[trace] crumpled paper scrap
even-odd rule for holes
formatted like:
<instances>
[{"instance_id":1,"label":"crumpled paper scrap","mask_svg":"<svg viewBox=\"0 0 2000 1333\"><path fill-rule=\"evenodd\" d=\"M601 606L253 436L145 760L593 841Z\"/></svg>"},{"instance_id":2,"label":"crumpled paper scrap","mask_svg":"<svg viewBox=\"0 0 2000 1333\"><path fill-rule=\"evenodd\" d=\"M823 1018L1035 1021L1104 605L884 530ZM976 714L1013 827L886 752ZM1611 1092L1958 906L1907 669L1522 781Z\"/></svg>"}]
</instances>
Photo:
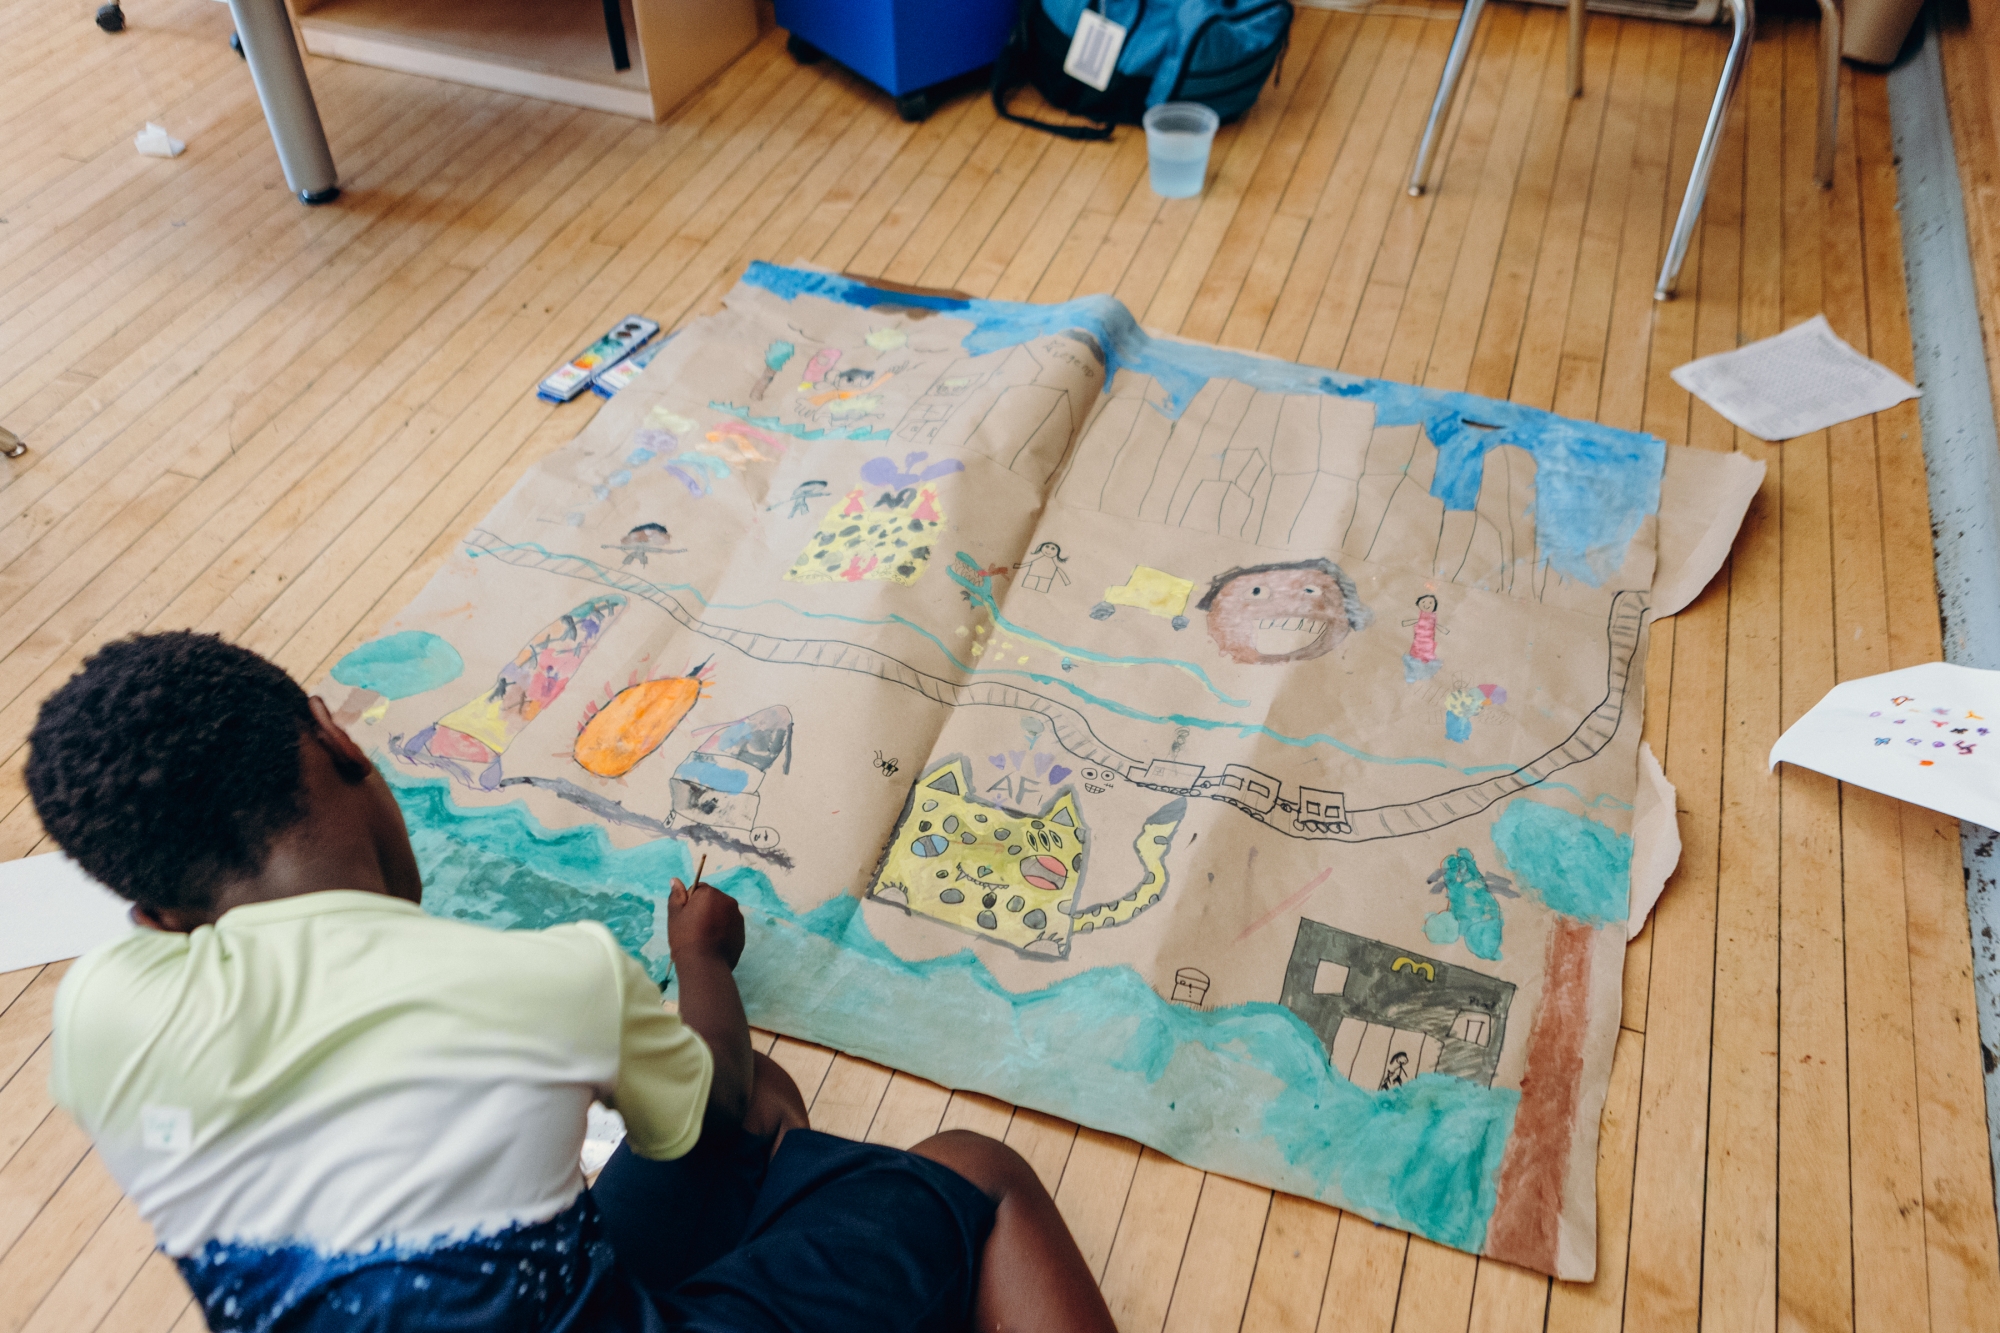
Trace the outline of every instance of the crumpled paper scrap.
<instances>
[{"instance_id":1,"label":"crumpled paper scrap","mask_svg":"<svg viewBox=\"0 0 2000 1333\"><path fill-rule=\"evenodd\" d=\"M175 158L185 151L185 143L170 136L162 126L149 121L135 137L135 148L142 155L164 158Z\"/></svg>"},{"instance_id":2,"label":"crumpled paper scrap","mask_svg":"<svg viewBox=\"0 0 2000 1333\"><path fill-rule=\"evenodd\" d=\"M1920 395L1920 390L1887 367L1865 356L1836 335L1823 314L1780 334L1682 365L1670 372L1675 382L1745 431L1767 441L1790 439L1879 411Z\"/></svg>"}]
</instances>

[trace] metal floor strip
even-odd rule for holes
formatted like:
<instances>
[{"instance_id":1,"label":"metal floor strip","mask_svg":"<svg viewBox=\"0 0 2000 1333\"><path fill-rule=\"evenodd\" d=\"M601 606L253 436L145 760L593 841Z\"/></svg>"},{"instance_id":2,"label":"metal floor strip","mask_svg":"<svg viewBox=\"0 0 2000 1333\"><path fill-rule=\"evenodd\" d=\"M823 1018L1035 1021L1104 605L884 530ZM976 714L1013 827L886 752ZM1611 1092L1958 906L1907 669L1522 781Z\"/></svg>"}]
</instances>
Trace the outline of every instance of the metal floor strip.
<instances>
[{"instance_id":1,"label":"metal floor strip","mask_svg":"<svg viewBox=\"0 0 2000 1333\"><path fill-rule=\"evenodd\" d=\"M2000 670L2000 434L1996 428L1963 203L1939 52L1937 4L1931 4L1923 21L1921 42L1914 42L1888 77L1893 141L1898 157L1899 200L1917 384L1925 391L1920 404L1945 655L1948 662ZM1986 1082L1990 1149L2000 1189L2000 1132L1993 1112L2000 1103L2000 833L1962 822L1962 848L1972 929L1974 972Z\"/></svg>"}]
</instances>

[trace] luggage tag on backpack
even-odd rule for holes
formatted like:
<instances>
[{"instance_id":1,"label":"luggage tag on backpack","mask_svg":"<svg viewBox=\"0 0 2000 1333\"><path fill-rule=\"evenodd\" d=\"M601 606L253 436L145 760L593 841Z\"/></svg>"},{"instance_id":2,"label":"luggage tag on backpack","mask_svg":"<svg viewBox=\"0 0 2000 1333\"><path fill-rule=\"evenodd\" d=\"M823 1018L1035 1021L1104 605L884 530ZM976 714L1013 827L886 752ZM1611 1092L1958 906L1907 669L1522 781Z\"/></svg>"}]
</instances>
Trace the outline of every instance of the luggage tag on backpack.
<instances>
[{"instance_id":1,"label":"luggage tag on backpack","mask_svg":"<svg viewBox=\"0 0 2000 1333\"><path fill-rule=\"evenodd\" d=\"M1086 7L1079 15L1077 26L1063 65L1064 73L1100 92L1108 87L1128 32L1127 28Z\"/></svg>"},{"instance_id":2,"label":"luggage tag on backpack","mask_svg":"<svg viewBox=\"0 0 2000 1333\"><path fill-rule=\"evenodd\" d=\"M580 355L543 380L537 388L536 396L552 403L566 403L578 395L598 372L623 359L658 333L660 325L649 319L634 315L627 317Z\"/></svg>"}]
</instances>

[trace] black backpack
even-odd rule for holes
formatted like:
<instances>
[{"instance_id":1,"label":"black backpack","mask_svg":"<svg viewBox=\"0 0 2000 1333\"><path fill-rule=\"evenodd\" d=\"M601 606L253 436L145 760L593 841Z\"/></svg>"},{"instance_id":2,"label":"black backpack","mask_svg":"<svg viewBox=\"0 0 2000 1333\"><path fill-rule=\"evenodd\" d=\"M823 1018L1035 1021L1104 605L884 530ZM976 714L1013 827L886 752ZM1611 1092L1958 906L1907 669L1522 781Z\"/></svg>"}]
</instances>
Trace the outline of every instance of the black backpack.
<instances>
[{"instance_id":1,"label":"black backpack","mask_svg":"<svg viewBox=\"0 0 2000 1333\"><path fill-rule=\"evenodd\" d=\"M991 98L1001 117L1070 139L1109 139L1114 124L1138 124L1149 106L1174 100L1207 104L1227 123L1248 110L1283 59L1293 15L1291 0L1023 0L1014 29L994 67ZM1065 60L1085 8L1126 28L1125 40L1106 87L1101 91L1065 73ZM1095 126L1050 125L1009 111L1011 93L1029 82L1054 106L1099 123Z\"/></svg>"}]
</instances>

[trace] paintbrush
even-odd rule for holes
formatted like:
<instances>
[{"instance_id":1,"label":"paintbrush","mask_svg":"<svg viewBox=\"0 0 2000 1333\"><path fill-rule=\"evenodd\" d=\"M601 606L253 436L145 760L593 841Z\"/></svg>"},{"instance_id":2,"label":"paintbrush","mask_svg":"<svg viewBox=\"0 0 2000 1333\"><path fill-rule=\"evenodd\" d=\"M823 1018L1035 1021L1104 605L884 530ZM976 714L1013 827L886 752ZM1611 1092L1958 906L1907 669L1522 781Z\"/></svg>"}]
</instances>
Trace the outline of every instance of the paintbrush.
<instances>
[{"instance_id":1,"label":"paintbrush","mask_svg":"<svg viewBox=\"0 0 2000 1333\"><path fill-rule=\"evenodd\" d=\"M694 887L699 887L701 883L702 875L705 870L706 856L704 853L698 863Z\"/></svg>"}]
</instances>

